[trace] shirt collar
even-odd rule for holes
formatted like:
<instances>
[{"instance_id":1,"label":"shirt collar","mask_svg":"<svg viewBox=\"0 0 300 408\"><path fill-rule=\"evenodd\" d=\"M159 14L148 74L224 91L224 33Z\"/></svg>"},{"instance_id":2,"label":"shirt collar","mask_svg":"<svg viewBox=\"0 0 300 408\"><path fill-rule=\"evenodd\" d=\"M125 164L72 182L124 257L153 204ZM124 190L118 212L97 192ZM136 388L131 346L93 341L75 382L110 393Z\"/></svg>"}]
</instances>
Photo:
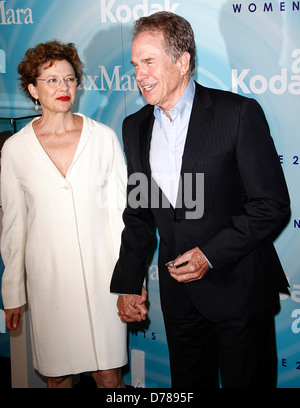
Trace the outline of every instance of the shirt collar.
<instances>
[{"instance_id":1,"label":"shirt collar","mask_svg":"<svg viewBox=\"0 0 300 408\"><path fill-rule=\"evenodd\" d=\"M183 115L185 110L187 106L191 106L194 98L195 90L195 84L194 82L191 78L186 89L181 97L177 103L170 111L170 115L173 122L179 115L181 116ZM161 123L161 115L163 111L162 110L158 105L154 105L154 113L155 119L159 121L160 125Z\"/></svg>"}]
</instances>

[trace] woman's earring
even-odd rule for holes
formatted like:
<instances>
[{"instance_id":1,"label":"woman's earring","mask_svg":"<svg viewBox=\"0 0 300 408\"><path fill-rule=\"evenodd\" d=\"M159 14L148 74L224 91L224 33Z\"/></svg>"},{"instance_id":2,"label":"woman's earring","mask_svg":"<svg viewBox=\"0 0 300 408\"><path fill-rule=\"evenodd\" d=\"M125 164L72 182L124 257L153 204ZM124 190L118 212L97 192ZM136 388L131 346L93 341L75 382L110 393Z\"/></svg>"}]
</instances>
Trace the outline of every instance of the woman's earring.
<instances>
[{"instance_id":1,"label":"woman's earring","mask_svg":"<svg viewBox=\"0 0 300 408\"><path fill-rule=\"evenodd\" d=\"M37 101L37 98L35 101L35 105L34 108L36 112L38 109L39 109Z\"/></svg>"}]
</instances>

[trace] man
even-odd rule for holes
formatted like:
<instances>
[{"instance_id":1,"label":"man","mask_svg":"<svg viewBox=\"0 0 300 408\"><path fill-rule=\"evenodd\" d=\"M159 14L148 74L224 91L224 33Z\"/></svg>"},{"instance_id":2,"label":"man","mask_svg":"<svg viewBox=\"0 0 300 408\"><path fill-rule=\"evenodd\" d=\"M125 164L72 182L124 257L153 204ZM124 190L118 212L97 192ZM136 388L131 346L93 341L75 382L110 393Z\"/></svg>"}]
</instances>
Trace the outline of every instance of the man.
<instances>
[{"instance_id":1,"label":"man","mask_svg":"<svg viewBox=\"0 0 300 408\"><path fill-rule=\"evenodd\" d=\"M256 101L232 93L206 88L191 80L195 67L195 46L193 32L187 20L168 12L160 12L136 21L132 50L132 62L139 87L148 104L139 111L124 120L123 129L124 146L128 164L128 204L124 214L125 225L119 259L111 282L111 290L121 294L118 301L119 315L125 321L139 321L146 318L145 290L141 293L145 272L146 258L154 243L156 224L160 235L159 258L159 275L161 303L170 355L172 387L219 387L218 372L219 367L222 387L276 387L276 357L274 313L279 304L279 291L287 291L288 284L272 242L273 235L289 214L289 197L283 174L263 111ZM148 186L140 186L139 206L133 199L137 194L133 176ZM204 174L204 185L196 178L199 174ZM157 191L161 200L157 205Z\"/></svg>"}]
</instances>

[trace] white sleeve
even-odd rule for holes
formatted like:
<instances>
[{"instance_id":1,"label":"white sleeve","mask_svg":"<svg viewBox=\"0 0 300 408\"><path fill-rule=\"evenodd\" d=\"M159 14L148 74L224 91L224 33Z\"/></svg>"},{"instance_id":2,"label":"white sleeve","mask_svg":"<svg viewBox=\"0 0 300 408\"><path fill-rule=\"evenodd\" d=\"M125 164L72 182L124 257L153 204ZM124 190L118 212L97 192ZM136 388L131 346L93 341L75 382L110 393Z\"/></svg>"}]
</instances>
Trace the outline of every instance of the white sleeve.
<instances>
[{"instance_id":1,"label":"white sleeve","mask_svg":"<svg viewBox=\"0 0 300 408\"><path fill-rule=\"evenodd\" d=\"M5 309L15 308L21 306L26 303L25 286L25 251L27 220L27 209L24 191L17 178L12 154L13 150L11 145L5 143L2 149L1 156L1 196L3 212L1 240L1 254L4 264L4 271L2 279L2 298Z\"/></svg>"},{"instance_id":2,"label":"white sleeve","mask_svg":"<svg viewBox=\"0 0 300 408\"><path fill-rule=\"evenodd\" d=\"M114 250L117 259L118 260L121 241L121 236L124 226L122 217L126 202L127 169L120 143L116 135L113 139L113 156L112 158L113 162L109 179L108 188L108 195L107 199L110 224L112 234Z\"/></svg>"}]
</instances>

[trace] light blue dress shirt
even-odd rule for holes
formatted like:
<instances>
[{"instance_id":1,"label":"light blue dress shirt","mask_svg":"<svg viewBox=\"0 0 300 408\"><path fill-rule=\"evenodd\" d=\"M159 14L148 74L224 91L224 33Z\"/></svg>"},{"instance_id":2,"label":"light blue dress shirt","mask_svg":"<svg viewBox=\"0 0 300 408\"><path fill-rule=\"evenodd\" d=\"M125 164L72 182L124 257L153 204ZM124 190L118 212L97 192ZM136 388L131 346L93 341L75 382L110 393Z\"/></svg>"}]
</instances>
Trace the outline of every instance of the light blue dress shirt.
<instances>
[{"instance_id":1,"label":"light blue dress shirt","mask_svg":"<svg viewBox=\"0 0 300 408\"><path fill-rule=\"evenodd\" d=\"M191 79L185 91L176 105L171 109L169 113L172 119L172 122L158 105L154 105L154 113L155 119L152 134L150 149L150 164L152 176L172 205L175 209L179 184L180 174L183 154L187 133L195 91L195 82Z\"/></svg>"},{"instance_id":2,"label":"light blue dress shirt","mask_svg":"<svg viewBox=\"0 0 300 408\"><path fill-rule=\"evenodd\" d=\"M153 178L161 189L173 207L175 209L178 192L182 160L187 134L195 92L195 82L191 79L185 91L176 105L169 112L172 122L158 105L154 105L154 111L155 121L153 126L149 157L151 172ZM207 260L211 268L211 263Z\"/></svg>"}]
</instances>

